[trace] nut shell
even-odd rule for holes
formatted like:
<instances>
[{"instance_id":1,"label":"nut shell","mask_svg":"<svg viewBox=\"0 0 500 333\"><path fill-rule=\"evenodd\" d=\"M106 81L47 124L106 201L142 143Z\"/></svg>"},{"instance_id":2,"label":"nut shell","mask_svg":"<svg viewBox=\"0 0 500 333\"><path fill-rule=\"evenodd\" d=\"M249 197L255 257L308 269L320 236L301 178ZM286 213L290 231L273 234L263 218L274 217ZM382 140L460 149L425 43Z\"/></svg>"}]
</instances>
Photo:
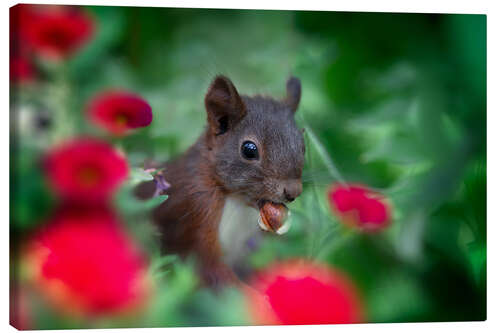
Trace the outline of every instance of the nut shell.
<instances>
[{"instance_id":1,"label":"nut shell","mask_svg":"<svg viewBox=\"0 0 500 333\"><path fill-rule=\"evenodd\" d=\"M266 202L260 209L260 215L261 219L265 226L270 230L267 231L277 232L284 224L288 216L288 210L286 206L282 204L279 204L270 202Z\"/></svg>"}]
</instances>

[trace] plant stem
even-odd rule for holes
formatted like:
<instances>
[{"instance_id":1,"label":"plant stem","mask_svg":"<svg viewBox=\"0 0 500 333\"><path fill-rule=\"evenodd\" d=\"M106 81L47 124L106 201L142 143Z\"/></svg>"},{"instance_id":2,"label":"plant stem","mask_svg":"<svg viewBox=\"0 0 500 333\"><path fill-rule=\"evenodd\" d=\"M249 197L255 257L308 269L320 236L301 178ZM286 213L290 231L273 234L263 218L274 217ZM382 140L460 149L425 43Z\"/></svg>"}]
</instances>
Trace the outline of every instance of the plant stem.
<instances>
[{"instance_id":1,"label":"plant stem","mask_svg":"<svg viewBox=\"0 0 500 333\"><path fill-rule=\"evenodd\" d=\"M335 165L333 161L329 156L326 150L312 130L308 125L305 125L306 132L308 136L311 140L316 149L327 168L331 176L336 180L344 184L345 182L343 178L338 170Z\"/></svg>"}]
</instances>

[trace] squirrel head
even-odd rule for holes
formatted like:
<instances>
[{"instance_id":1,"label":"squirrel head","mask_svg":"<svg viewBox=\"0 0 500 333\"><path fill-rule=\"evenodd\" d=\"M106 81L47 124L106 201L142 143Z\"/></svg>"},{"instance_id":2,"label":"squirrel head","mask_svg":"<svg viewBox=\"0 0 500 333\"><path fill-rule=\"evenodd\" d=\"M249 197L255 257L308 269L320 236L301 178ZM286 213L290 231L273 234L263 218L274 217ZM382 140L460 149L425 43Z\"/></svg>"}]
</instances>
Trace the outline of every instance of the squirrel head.
<instances>
[{"instance_id":1,"label":"squirrel head","mask_svg":"<svg viewBox=\"0 0 500 333\"><path fill-rule=\"evenodd\" d=\"M230 79L224 76L217 76L212 82L205 97L208 126L206 133L206 147L209 152L209 160L213 167L217 181L228 193L240 195L251 205L257 208L268 202L285 204L294 200L303 191L301 178L304 161L305 147L302 130L298 129L295 123L294 116L299 104L301 95L301 84L299 79L295 77L289 78L286 85L286 97L280 100L262 96L248 96L240 95Z\"/></svg>"}]
</instances>

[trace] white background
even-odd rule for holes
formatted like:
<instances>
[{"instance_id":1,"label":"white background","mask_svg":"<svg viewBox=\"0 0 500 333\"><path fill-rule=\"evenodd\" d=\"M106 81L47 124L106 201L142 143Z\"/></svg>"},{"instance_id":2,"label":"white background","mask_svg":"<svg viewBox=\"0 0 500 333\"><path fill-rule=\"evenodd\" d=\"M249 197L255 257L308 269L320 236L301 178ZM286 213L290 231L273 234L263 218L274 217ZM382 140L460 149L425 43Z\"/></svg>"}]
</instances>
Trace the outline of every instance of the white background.
<instances>
[{"instance_id":1,"label":"white background","mask_svg":"<svg viewBox=\"0 0 500 333\"><path fill-rule=\"evenodd\" d=\"M487 87L488 105L487 123L488 141L487 145L488 169L488 210L487 219L488 235L487 252L488 256L487 273L488 305L486 322L425 323L411 324L380 324L301 326L257 327L167 328L174 332L203 332L207 333L232 331L249 332L256 330L267 332L301 332L305 330L312 330L322 332L351 332L368 331L372 333L385 332L440 332L451 331L455 333L481 330L498 332L500 327L499 298L500 282L498 258L500 243L500 214L496 210L500 201L500 182L496 171L500 169L497 144L499 140L499 121L500 107L498 97L500 93L499 84L499 34L500 14L498 1L474 0L465 1L451 0L375 0L340 0L331 2L315 0L300 1L256 0L211 0L201 1L191 0L179 1L151 0L51 1L40 1L32 0L28 3L95 5L220 8L277 9L350 11L441 13L464 13L487 14ZM9 324L9 267L8 263L9 213L9 77L8 41L9 31L9 14L8 7L15 5L16 1L5 1L1 13L1 44L3 48L1 55L2 106L0 110L0 187L1 191L0 248L1 265L0 321L1 327L11 331L16 331ZM127 329L127 332L149 332L167 330L166 329ZM98 333L106 330L78 330Z\"/></svg>"}]
</instances>

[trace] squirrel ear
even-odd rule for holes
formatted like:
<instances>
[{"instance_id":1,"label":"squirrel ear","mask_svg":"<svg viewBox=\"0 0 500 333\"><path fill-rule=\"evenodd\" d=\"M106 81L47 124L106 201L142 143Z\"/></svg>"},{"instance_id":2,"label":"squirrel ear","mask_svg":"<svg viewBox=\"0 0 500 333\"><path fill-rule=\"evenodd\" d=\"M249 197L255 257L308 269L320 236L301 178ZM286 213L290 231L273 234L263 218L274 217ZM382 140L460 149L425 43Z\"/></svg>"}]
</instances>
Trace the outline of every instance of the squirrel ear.
<instances>
[{"instance_id":1,"label":"squirrel ear","mask_svg":"<svg viewBox=\"0 0 500 333\"><path fill-rule=\"evenodd\" d=\"M296 77L292 76L288 80L286 85L287 95L285 99L284 98L284 103L290 107L293 113L294 112L295 113L298 107L300 101L301 95L301 84L300 80Z\"/></svg>"},{"instance_id":2,"label":"squirrel ear","mask_svg":"<svg viewBox=\"0 0 500 333\"><path fill-rule=\"evenodd\" d=\"M219 75L212 82L205 97L205 105L207 113L207 119L211 129L216 136L224 133L232 126L239 122L246 114L245 106L235 87L229 78Z\"/></svg>"}]
</instances>

